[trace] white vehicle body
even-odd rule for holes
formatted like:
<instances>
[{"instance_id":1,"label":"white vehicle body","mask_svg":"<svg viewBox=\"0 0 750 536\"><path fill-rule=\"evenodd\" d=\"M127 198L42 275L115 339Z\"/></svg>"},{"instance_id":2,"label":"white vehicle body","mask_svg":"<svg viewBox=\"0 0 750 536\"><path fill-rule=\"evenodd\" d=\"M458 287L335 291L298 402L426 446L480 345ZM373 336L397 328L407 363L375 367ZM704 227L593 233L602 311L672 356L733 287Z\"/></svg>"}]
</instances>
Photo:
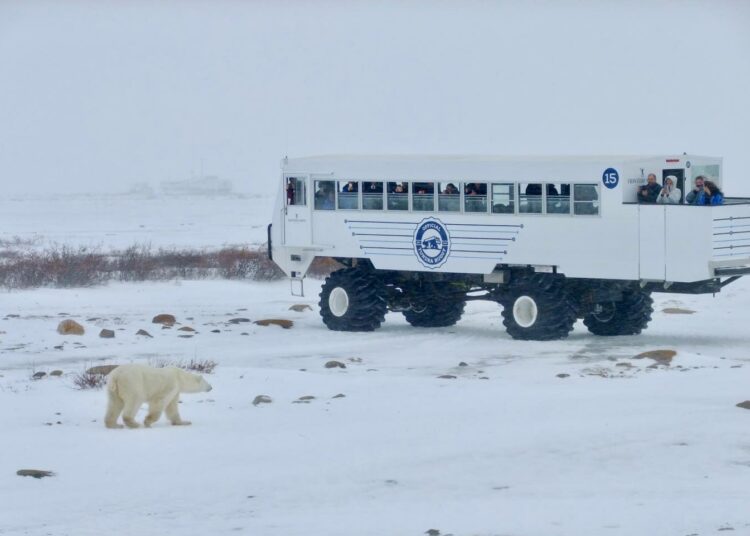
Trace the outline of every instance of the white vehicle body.
<instances>
[{"instance_id":1,"label":"white vehicle body","mask_svg":"<svg viewBox=\"0 0 750 536\"><path fill-rule=\"evenodd\" d=\"M459 156L325 156L284 160L269 238L273 260L293 279L302 279L315 257L368 259L376 270L484 275L487 282L504 267L525 266L578 278L659 283L665 290L675 283L693 283L723 276L750 273L750 200L726 198L724 205L710 206L638 204L638 189L653 172L660 182L668 175L678 176L683 198L692 187L694 178L701 173L722 186L722 158L687 155L655 156L525 157ZM335 210L316 208L316 185L335 185ZM387 184L407 183L406 209L393 210ZM442 188L447 182L459 186L457 210L443 210ZM486 185L485 206L472 204L465 187L470 184ZM379 182L383 185L381 209L372 209L374 194L364 195L364 185ZM344 194L340 185L353 181L358 191ZM416 194L414 189L425 183L434 185L431 192ZM542 185L539 196L526 195L529 185ZM552 185L561 193L567 189L569 196L552 195L547 185ZM291 198L284 189L292 180L296 190Z\"/></svg>"}]
</instances>

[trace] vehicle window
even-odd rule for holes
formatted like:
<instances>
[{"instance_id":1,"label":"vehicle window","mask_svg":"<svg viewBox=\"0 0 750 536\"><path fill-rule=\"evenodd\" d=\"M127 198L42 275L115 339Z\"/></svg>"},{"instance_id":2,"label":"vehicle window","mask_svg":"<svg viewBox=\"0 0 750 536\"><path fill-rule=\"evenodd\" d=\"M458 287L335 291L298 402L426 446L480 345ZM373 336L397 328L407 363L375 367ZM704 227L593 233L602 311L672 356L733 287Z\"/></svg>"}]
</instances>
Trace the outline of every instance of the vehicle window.
<instances>
[{"instance_id":1,"label":"vehicle window","mask_svg":"<svg viewBox=\"0 0 750 536\"><path fill-rule=\"evenodd\" d=\"M710 180L720 185L721 183L721 178L720 167L718 164L706 165L697 165L693 164L691 171L691 176L694 178L700 175L707 177L709 181Z\"/></svg>"},{"instance_id":2,"label":"vehicle window","mask_svg":"<svg viewBox=\"0 0 750 536\"><path fill-rule=\"evenodd\" d=\"M492 184L492 213L514 213L514 185L510 183L500 183L498 184Z\"/></svg>"},{"instance_id":3,"label":"vehicle window","mask_svg":"<svg viewBox=\"0 0 750 536\"><path fill-rule=\"evenodd\" d=\"M387 206L388 210L408 210L408 196L409 186L407 182L388 182L387 199Z\"/></svg>"},{"instance_id":4,"label":"vehicle window","mask_svg":"<svg viewBox=\"0 0 750 536\"><path fill-rule=\"evenodd\" d=\"M574 197L574 213L577 215L595 215L599 214L599 203L598 184L575 184L573 193Z\"/></svg>"},{"instance_id":5,"label":"vehicle window","mask_svg":"<svg viewBox=\"0 0 750 536\"><path fill-rule=\"evenodd\" d=\"M464 212L487 212L487 183L481 182L470 182L465 184L464 189Z\"/></svg>"},{"instance_id":6,"label":"vehicle window","mask_svg":"<svg viewBox=\"0 0 750 536\"><path fill-rule=\"evenodd\" d=\"M518 183L519 213L542 213L542 183Z\"/></svg>"},{"instance_id":7,"label":"vehicle window","mask_svg":"<svg viewBox=\"0 0 750 536\"><path fill-rule=\"evenodd\" d=\"M359 209L358 197L359 187L359 182L355 181L338 181L338 209Z\"/></svg>"},{"instance_id":8,"label":"vehicle window","mask_svg":"<svg viewBox=\"0 0 750 536\"><path fill-rule=\"evenodd\" d=\"M287 205L306 205L306 198L305 179L298 177L287 177L286 182L286 187Z\"/></svg>"},{"instance_id":9,"label":"vehicle window","mask_svg":"<svg viewBox=\"0 0 750 536\"><path fill-rule=\"evenodd\" d=\"M315 193L314 208L317 210L332 210L336 207L334 206L335 194L335 181L329 180L315 180Z\"/></svg>"},{"instance_id":10,"label":"vehicle window","mask_svg":"<svg viewBox=\"0 0 750 536\"><path fill-rule=\"evenodd\" d=\"M363 182L362 199L363 209L368 210L382 210L384 206L383 199L383 182Z\"/></svg>"},{"instance_id":11,"label":"vehicle window","mask_svg":"<svg viewBox=\"0 0 750 536\"><path fill-rule=\"evenodd\" d=\"M460 211L460 193L459 189L454 182L440 182L439 184L438 205L439 211L452 211L456 212Z\"/></svg>"},{"instance_id":12,"label":"vehicle window","mask_svg":"<svg viewBox=\"0 0 750 536\"><path fill-rule=\"evenodd\" d=\"M413 182L412 207L414 211L434 211L434 197L435 185L431 182Z\"/></svg>"},{"instance_id":13,"label":"vehicle window","mask_svg":"<svg viewBox=\"0 0 750 536\"><path fill-rule=\"evenodd\" d=\"M546 194L546 207L547 213L558 214L570 214L571 207L570 198L570 183L547 183L545 188Z\"/></svg>"}]
</instances>

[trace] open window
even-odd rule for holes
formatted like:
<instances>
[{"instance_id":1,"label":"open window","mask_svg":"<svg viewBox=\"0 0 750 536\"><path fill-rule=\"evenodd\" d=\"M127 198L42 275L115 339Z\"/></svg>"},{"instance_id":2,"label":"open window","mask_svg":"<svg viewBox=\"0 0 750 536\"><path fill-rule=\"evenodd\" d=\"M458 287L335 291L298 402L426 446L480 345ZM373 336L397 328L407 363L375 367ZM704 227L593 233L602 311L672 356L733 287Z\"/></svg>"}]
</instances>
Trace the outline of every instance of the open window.
<instances>
[{"instance_id":1,"label":"open window","mask_svg":"<svg viewBox=\"0 0 750 536\"><path fill-rule=\"evenodd\" d=\"M437 185L439 186L438 201L438 209L442 212L460 212L460 193L459 189L454 182L441 182Z\"/></svg>"},{"instance_id":2,"label":"open window","mask_svg":"<svg viewBox=\"0 0 750 536\"><path fill-rule=\"evenodd\" d=\"M414 211L434 211L434 201L435 183L431 182L413 182L412 207Z\"/></svg>"},{"instance_id":3,"label":"open window","mask_svg":"<svg viewBox=\"0 0 750 536\"><path fill-rule=\"evenodd\" d=\"M317 210L334 210L335 206L335 181L331 180L315 180L314 208Z\"/></svg>"},{"instance_id":4,"label":"open window","mask_svg":"<svg viewBox=\"0 0 750 536\"><path fill-rule=\"evenodd\" d=\"M305 178L297 177L286 177L286 191L287 205L306 205L306 190L305 185L306 183Z\"/></svg>"},{"instance_id":5,"label":"open window","mask_svg":"<svg viewBox=\"0 0 750 536\"><path fill-rule=\"evenodd\" d=\"M492 185L492 213L514 213L515 202L514 201L514 185L511 183L497 183Z\"/></svg>"},{"instance_id":6,"label":"open window","mask_svg":"<svg viewBox=\"0 0 750 536\"><path fill-rule=\"evenodd\" d=\"M473 213L482 212L487 212L487 183L483 182L471 182L465 183L464 190L464 211Z\"/></svg>"},{"instance_id":7,"label":"open window","mask_svg":"<svg viewBox=\"0 0 750 536\"><path fill-rule=\"evenodd\" d=\"M599 215L599 201L598 184L575 184L573 193L574 201L574 214L579 215Z\"/></svg>"},{"instance_id":8,"label":"open window","mask_svg":"<svg viewBox=\"0 0 750 536\"><path fill-rule=\"evenodd\" d=\"M542 183L518 183L519 213L523 213L542 214Z\"/></svg>"},{"instance_id":9,"label":"open window","mask_svg":"<svg viewBox=\"0 0 750 536\"><path fill-rule=\"evenodd\" d=\"M364 182L362 190L362 201L363 209L368 210L383 210L384 206L383 195L383 182Z\"/></svg>"},{"instance_id":10,"label":"open window","mask_svg":"<svg viewBox=\"0 0 750 536\"><path fill-rule=\"evenodd\" d=\"M571 189L569 183L548 183L545 185L546 199L546 212L552 214L570 214L571 210Z\"/></svg>"},{"instance_id":11,"label":"open window","mask_svg":"<svg viewBox=\"0 0 750 536\"><path fill-rule=\"evenodd\" d=\"M409 186L408 182L388 182L387 205L388 210L408 210L409 206L408 200Z\"/></svg>"},{"instance_id":12,"label":"open window","mask_svg":"<svg viewBox=\"0 0 750 536\"><path fill-rule=\"evenodd\" d=\"M359 182L355 181L338 181L338 209L359 209Z\"/></svg>"}]
</instances>

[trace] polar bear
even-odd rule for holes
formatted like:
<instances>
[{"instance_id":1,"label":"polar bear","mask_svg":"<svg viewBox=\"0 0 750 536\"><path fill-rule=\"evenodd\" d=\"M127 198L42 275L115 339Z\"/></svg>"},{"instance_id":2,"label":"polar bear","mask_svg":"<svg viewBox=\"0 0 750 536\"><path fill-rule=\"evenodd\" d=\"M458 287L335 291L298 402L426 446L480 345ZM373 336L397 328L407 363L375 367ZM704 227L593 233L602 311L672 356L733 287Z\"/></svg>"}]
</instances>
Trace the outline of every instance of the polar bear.
<instances>
[{"instance_id":1,"label":"polar bear","mask_svg":"<svg viewBox=\"0 0 750 536\"><path fill-rule=\"evenodd\" d=\"M156 368L137 364L125 364L117 367L110 373L107 385L108 405L105 417L106 428L124 428L116 422L121 412L124 424L133 429L140 425L133 419L144 401L149 403L149 411L144 421L144 426L149 427L158 420L164 411L173 425L191 425L190 421L182 421L178 411L179 393L209 392L212 388L202 376L190 373L175 367Z\"/></svg>"}]
</instances>

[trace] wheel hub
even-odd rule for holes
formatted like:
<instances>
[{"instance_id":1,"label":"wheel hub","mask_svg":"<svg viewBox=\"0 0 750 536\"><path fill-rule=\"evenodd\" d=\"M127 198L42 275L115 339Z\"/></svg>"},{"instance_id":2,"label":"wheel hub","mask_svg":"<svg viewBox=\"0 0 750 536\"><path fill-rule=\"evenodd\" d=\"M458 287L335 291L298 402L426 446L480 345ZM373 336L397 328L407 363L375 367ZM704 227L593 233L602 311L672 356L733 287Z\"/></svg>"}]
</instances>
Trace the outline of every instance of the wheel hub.
<instances>
[{"instance_id":1,"label":"wheel hub","mask_svg":"<svg viewBox=\"0 0 750 536\"><path fill-rule=\"evenodd\" d=\"M534 299L528 296L520 296L515 301L513 305L513 316L516 323L521 327L528 328L534 325L538 316L538 308Z\"/></svg>"},{"instance_id":2,"label":"wheel hub","mask_svg":"<svg viewBox=\"0 0 750 536\"><path fill-rule=\"evenodd\" d=\"M341 317L345 315L349 307L349 302L348 293L342 287L336 287L330 293L328 301L329 308L334 316Z\"/></svg>"},{"instance_id":3,"label":"wheel hub","mask_svg":"<svg viewBox=\"0 0 750 536\"><path fill-rule=\"evenodd\" d=\"M610 321L615 317L616 307L613 301L606 303L597 303L595 307L593 312L593 316L600 322L605 323Z\"/></svg>"}]
</instances>

